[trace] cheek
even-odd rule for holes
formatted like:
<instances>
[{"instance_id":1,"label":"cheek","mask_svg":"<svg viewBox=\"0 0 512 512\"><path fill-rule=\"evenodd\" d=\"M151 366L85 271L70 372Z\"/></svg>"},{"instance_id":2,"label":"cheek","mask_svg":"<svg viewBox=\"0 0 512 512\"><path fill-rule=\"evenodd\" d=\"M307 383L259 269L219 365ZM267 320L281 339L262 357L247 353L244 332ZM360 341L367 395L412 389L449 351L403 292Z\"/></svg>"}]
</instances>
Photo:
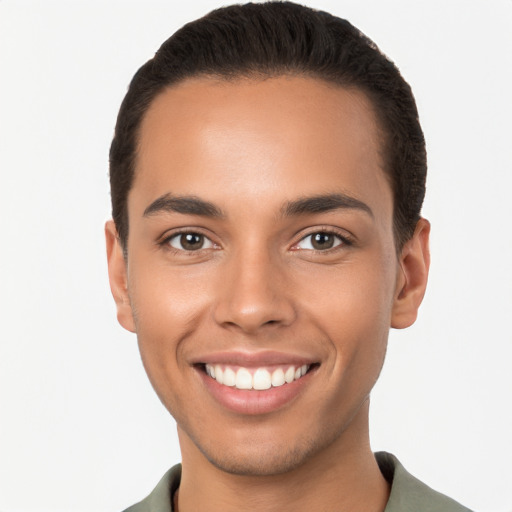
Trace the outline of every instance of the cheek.
<instances>
[{"instance_id":1,"label":"cheek","mask_svg":"<svg viewBox=\"0 0 512 512\"><path fill-rule=\"evenodd\" d=\"M186 266L173 268L163 263L138 264L138 268L134 267L139 262L135 261L133 266L136 270L129 277L130 290L129 290L132 306L138 327L137 332L142 333L150 329L155 334L161 332L165 339L179 338L181 334L194 324L194 320L203 310L208 300L205 286L206 272L190 271Z\"/></svg>"},{"instance_id":2,"label":"cheek","mask_svg":"<svg viewBox=\"0 0 512 512\"><path fill-rule=\"evenodd\" d=\"M392 266L375 259L368 262L363 261L328 269L320 268L318 272L311 272L302 279L300 295L305 307L323 320L318 323L333 327L334 332L350 332L354 334L358 331L389 329L391 310L393 302L395 274Z\"/></svg>"},{"instance_id":3,"label":"cheek","mask_svg":"<svg viewBox=\"0 0 512 512\"><path fill-rule=\"evenodd\" d=\"M190 334L197 330L208 307L209 298L204 286L199 286L198 277L192 278L184 268L170 270L168 266L160 264L134 266L138 261L133 261L133 272L129 279L130 286L129 291L136 328L138 342L142 360L150 381L162 400L161 390L164 394L169 387L175 388L180 386L179 372L186 370L183 355L183 349Z\"/></svg>"},{"instance_id":4,"label":"cheek","mask_svg":"<svg viewBox=\"0 0 512 512\"><path fill-rule=\"evenodd\" d=\"M186 409L185 398L187 394L185 374L191 371L184 362L183 349L191 333L197 328L199 312L203 309L202 304L204 297L193 287L165 272L156 272L152 271L145 271L137 274L137 278L131 282L130 295L136 328L138 345L142 362L150 382L158 397L175 419L181 421L180 411Z\"/></svg>"},{"instance_id":5,"label":"cheek","mask_svg":"<svg viewBox=\"0 0 512 512\"><path fill-rule=\"evenodd\" d=\"M377 260L370 264L354 265L350 268L334 268L326 275L310 276L301 294L303 301L303 311L325 335L330 351L336 355L329 359L330 371L338 377L342 375L349 387L358 382L357 388L370 390L378 376L384 360L390 324L394 290L394 273L388 266ZM361 387L361 380L365 380L366 384Z\"/></svg>"}]
</instances>

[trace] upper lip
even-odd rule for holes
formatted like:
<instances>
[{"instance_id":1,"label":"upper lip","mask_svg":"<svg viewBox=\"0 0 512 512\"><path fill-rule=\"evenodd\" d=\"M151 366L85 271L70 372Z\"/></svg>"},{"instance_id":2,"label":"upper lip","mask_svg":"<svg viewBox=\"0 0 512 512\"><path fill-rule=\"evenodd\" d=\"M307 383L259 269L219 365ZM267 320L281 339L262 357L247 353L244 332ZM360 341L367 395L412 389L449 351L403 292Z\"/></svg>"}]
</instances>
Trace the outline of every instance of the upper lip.
<instances>
[{"instance_id":1,"label":"upper lip","mask_svg":"<svg viewBox=\"0 0 512 512\"><path fill-rule=\"evenodd\" d=\"M195 357L192 364L221 364L246 367L257 367L277 365L292 365L301 366L305 364L312 364L318 361L313 358L291 353L264 350L266 351L246 352L248 351L226 351L211 353L199 357Z\"/></svg>"}]
</instances>

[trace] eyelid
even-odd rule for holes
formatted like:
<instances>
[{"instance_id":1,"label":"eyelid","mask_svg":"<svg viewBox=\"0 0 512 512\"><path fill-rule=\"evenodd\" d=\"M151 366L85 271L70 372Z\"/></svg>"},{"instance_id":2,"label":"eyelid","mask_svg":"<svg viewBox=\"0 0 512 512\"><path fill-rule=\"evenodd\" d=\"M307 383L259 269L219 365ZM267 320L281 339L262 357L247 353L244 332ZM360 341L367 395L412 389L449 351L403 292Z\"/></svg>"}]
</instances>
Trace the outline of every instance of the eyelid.
<instances>
[{"instance_id":1,"label":"eyelid","mask_svg":"<svg viewBox=\"0 0 512 512\"><path fill-rule=\"evenodd\" d=\"M318 252L320 253L333 251L341 246L348 247L354 245L354 239L350 234L337 228L330 226L320 226L313 228L308 228L307 232L303 232L297 242L295 242L291 248L293 250L305 250ZM321 250L312 248L310 249L302 249L297 246L306 239L318 233L327 234L334 236L341 242L328 249Z\"/></svg>"},{"instance_id":2,"label":"eyelid","mask_svg":"<svg viewBox=\"0 0 512 512\"><path fill-rule=\"evenodd\" d=\"M303 230L298 240L292 245L291 250L304 250L313 251L321 253L333 251L342 246L346 247L353 246L355 241L352 235L345 230L331 226L318 226ZM162 246L169 250L184 253L197 253L203 250L216 249L221 249L220 244L214 240L210 234L206 234L204 228L193 226L170 229L164 233L157 242L157 245ZM172 239L180 236L184 234L197 234L202 236L210 242L211 246L193 251L172 247L169 242ZM306 239L318 233L322 233L335 236L340 242L328 249L321 250L312 248L310 249L303 249L297 246Z\"/></svg>"},{"instance_id":3,"label":"eyelid","mask_svg":"<svg viewBox=\"0 0 512 512\"><path fill-rule=\"evenodd\" d=\"M192 234L200 236L205 244L200 248L190 252L196 252L205 249L209 249L214 247L214 243L206 236L199 233L179 233L171 236L167 239L167 243L174 249L187 252L189 252L188 250L184 248L176 247L173 243L175 240L180 241L182 236L188 234Z\"/></svg>"},{"instance_id":4,"label":"eyelid","mask_svg":"<svg viewBox=\"0 0 512 512\"><path fill-rule=\"evenodd\" d=\"M310 247L305 247L299 248L299 244L303 243L309 238L310 238L318 233L313 233L302 238L296 245L297 248L298 246L298 250L313 250L323 252L333 249L343 244L344 243L343 241L338 235L330 233L325 233L331 235L336 239L333 243L333 246L325 249L324 250L320 249L315 249L312 245L312 241L308 244L312 246Z\"/></svg>"},{"instance_id":5,"label":"eyelid","mask_svg":"<svg viewBox=\"0 0 512 512\"><path fill-rule=\"evenodd\" d=\"M214 241L211 235L205 233L205 229L193 226L188 227L184 227L172 229L167 231L161 236L157 242L157 245L162 246L168 250L183 253L198 253L204 250L215 249L220 248L219 244ZM185 249L180 249L172 246L169 242L173 239L185 234L195 234L200 235L210 242L211 247L202 248L194 251L188 251Z\"/></svg>"}]
</instances>

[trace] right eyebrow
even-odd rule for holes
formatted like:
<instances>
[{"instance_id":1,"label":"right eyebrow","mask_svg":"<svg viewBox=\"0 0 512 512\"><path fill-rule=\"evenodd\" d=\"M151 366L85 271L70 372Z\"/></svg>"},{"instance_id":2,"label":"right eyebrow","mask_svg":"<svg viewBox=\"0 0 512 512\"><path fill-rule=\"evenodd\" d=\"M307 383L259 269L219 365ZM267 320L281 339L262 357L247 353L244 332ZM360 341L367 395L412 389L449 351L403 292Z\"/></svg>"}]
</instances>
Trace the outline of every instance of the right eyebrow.
<instances>
[{"instance_id":1,"label":"right eyebrow","mask_svg":"<svg viewBox=\"0 0 512 512\"><path fill-rule=\"evenodd\" d=\"M373 212L367 204L356 198L342 193L335 193L301 198L286 203L282 209L283 216L291 216L309 214L314 214L338 210L358 210L363 212L374 218Z\"/></svg>"},{"instance_id":2,"label":"right eyebrow","mask_svg":"<svg viewBox=\"0 0 512 512\"><path fill-rule=\"evenodd\" d=\"M223 218L225 216L221 209L211 202L203 200L195 196L174 196L169 193L161 196L151 203L144 211L143 216L146 217L161 213L176 213L203 216L213 218Z\"/></svg>"}]
</instances>

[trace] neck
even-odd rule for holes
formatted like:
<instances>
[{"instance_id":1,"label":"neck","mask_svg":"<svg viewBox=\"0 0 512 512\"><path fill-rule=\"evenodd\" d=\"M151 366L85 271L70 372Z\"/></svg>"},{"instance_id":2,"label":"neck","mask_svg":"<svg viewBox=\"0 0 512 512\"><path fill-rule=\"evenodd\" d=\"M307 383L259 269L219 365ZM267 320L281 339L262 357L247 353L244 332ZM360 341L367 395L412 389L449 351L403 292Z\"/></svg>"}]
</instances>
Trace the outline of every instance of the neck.
<instances>
[{"instance_id":1,"label":"neck","mask_svg":"<svg viewBox=\"0 0 512 512\"><path fill-rule=\"evenodd\" d=\"M296 468L283 474L264 476L253 476L230 474L216 467L208 461L186 434L179 428L180 442L182 453L182 478L179 491L179 512L189 512L206 509L210 512L229 512L243 510L264 510L268 512L300 512L314 510L332 510L356 512L383 512L389 496L389 486L381 474L370 447L368 431L368 401L363 406L342 434L330 445Z\"/></svg>"}]
</instances>

